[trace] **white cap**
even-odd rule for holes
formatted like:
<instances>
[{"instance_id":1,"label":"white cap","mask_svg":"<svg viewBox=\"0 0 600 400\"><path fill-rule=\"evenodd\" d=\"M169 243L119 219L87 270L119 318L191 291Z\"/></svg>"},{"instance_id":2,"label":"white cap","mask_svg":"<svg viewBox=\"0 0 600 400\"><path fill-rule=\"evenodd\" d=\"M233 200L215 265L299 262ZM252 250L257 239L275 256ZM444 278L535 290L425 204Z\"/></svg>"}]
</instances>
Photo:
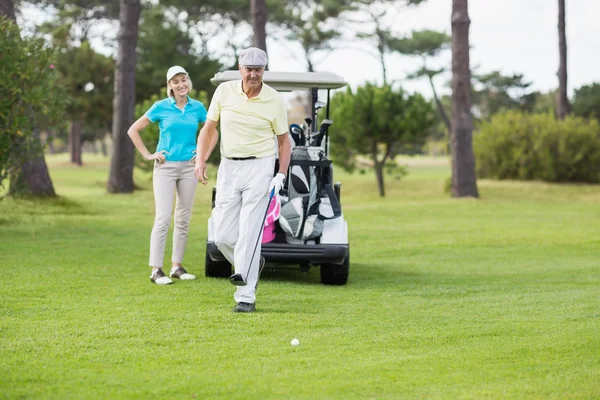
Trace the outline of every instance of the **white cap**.
<instances>
[{"instance_id":1,"label":"white cap","mask_svg":"<svg viewBox=\"0 0 600 400\"><path fill-rule=\"evenodd\" d=\"M175 75L180 74L188 74L186 70L183 67L179 66L171 66L173 67L169 68L166 75L167 81L170 81Z\"/></svg>"},{"instance_id":2,"label":"white cap","mask_svg":"<svg viewBox=\"0 0 600 400\"><path fill-rule=\"evenodd\" d=\"M267 65L268 61L267 53L261 49L255 47L251 47L241 51L238 59L238 63L243 66L256 68L260 67L264 67Z\"/></svg>"}]
</instances>

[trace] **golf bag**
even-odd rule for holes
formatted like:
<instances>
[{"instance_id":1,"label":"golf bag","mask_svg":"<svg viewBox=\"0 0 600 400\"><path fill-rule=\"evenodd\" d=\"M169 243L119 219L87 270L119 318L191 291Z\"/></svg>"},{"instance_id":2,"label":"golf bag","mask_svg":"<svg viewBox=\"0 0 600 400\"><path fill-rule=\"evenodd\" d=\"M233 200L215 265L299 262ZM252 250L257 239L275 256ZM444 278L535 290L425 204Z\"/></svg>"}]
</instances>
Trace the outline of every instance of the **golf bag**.
<instances>
[{"instance_id":1,"label":"golf bag","mask_svg":"<svg viewBox=\"0 0 600 400\"><path fill-rule=\"evenodd\" d=\"M286 242L291 243L304 243L309 240L316 239L321 236L325 220L341 217L341 208L330 181L331 179L330 172L331 160L327 160L322 149L315 147L294 147L291 156L288 183L288 201L282 206L279 221L280 226L286 234ZM332 216L324 216L320 211L322 200L326 198L331 206Z\"/></svg>"}]
</instances>

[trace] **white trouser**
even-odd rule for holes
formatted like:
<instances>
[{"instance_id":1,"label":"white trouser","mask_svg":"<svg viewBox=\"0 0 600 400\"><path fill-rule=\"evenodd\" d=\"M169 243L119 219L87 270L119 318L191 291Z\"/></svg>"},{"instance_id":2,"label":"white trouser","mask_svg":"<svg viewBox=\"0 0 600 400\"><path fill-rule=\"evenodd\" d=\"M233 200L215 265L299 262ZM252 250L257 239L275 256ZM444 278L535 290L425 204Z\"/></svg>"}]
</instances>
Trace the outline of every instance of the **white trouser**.
<instances>
[{"instance_id":1,"label":"white trouser","mask_svg":"<svg viewBox=\"0 0 600 400\"><path fill-rule=\"evenodd\" d=\"M175 226L173 236L172 263L182 263L188 236L189 224L198 181L194 173L195 164L189 161L183 162L166 162L162 164L155 163L153 174L153 185L155 201L155 219L150 242L150 254L149 265L153 267L162 267L167 236L172 215L174 192L176 192Z\"/></svg>"},{"instance_id":2,"label":"white trouser","mask_svg":"<svg viewBox=\"0 0 600 400\"><path fill-rule=\"evenodd\" d=\"M225 257L235 268L235 272L246 278L247 286L238 286L234 296L236 302L255 303L255 288L258 277L258 273L261 250L260 240L263 230L263 220L268 202L268 191L273 175L275 160L275 156L249 160L230 160L223 157L218 170L215 206L213 210L214 234L215 242L219 249ZM249 266L257 240L258 244L251 264Z\"/></svg>"}]
</instances>

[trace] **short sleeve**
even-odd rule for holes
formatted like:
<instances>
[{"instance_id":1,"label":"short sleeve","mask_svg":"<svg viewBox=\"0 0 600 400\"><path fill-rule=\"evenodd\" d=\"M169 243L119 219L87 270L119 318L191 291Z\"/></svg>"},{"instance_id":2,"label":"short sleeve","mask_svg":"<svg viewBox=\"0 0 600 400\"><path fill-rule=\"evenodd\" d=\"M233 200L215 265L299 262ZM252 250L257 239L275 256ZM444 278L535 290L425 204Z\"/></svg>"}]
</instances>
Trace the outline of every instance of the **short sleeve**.
<instances>
[{"instance_id":1,"label":"short sleeve","mask_svg":"<svg viewBox=\"0 0 600 400\"><path fill-rule=\"evenodd\" d=\"M214 121L219 121L220 117L221 110L221 106L222 84L217 87L214 93L212 98L210 104L206 117Z\"/></svg>"},{"instance_id":2,"label":"short sleeve","mask_svg":"<svg viewBox=\"0 0 600 400\"><path fill-rule=\"evenodd\" d=\"M201 102L199 102L198 116L198 120L200 123L204 123L206 120L207 115L207 111L203 103Z\"/></svg>"},{"instance_id":3,"label":"short sleeve","mask_svg":"<svg viewBox=\"0 0 600 400\"><path fill-rule=\"evenodd\" d=\"M273 121L273 130L276 135L280 135L284 134L289 131L288 121L287 114L287 109L284 101L282 96L278 96L276 106L276 110L275 117Z\"/></svg>"},{"instance_id":4,"label":"short sleeve","mask_svg":"<svg viewBox=\"0 0 600 400\"><path fill-rule=\"evenodd\" d=\"M156 122L161 119L160 118L159 112L159 108L158 106L159 102L155 102L151 107L145 114L145 115L152 123Z\"/></svg>"}]
</instances>

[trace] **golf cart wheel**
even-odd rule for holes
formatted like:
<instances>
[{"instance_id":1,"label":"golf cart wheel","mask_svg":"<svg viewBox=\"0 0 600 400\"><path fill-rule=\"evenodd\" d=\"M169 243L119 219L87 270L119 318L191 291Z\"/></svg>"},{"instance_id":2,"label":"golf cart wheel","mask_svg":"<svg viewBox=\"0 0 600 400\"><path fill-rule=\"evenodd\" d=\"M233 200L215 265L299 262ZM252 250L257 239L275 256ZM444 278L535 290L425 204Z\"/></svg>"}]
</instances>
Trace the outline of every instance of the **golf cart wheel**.
<instances>
[{"instance_id":1,"label":"golf cart wheel","mask_svg":"<svg viewBox=\"0 0 600 400\"><path fill-rule=\"evenodd\" d=\"M232 270L231 265L228 261L213 261L207 253L205 257L205 277L213 277L228 278L232 274Z\"/></svg>"},{"instance_id":2,"label":"golf cart wheel","mask_svg":"<svg viewBox=\"0 0 600 400\"><path fill-rule=\"evenodd\" d=\"M350 257L349 254L341 265L328 263L320 265L320 273L321 283L328 285L344 285L347 283L349 275L349 261Z\"/></svg>"}]
</instances>

